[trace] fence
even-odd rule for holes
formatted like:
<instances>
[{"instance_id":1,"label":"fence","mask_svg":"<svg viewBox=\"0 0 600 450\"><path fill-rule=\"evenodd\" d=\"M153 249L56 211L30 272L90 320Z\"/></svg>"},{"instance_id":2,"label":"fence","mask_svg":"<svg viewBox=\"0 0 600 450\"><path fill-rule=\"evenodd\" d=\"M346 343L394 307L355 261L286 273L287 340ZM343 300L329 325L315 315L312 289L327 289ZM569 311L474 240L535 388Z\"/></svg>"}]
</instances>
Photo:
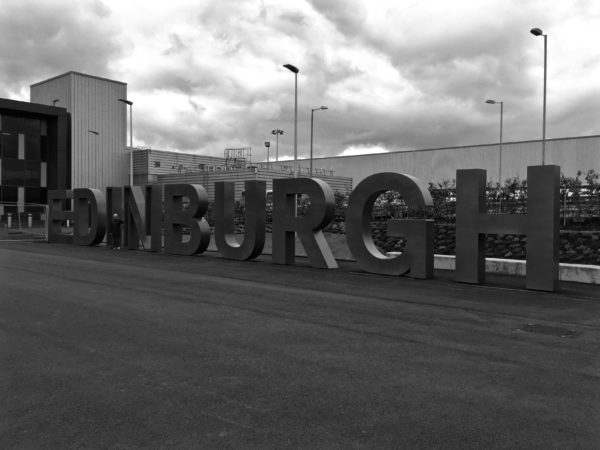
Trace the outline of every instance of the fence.
<instances>
[{"instance_id":1,"label":"fence","mask_svg":"<svg viewBox=\"0 0 600 450\"><path fill-rule=\"evenodd\" d=\"M0 240L6 241L21 240L46 240L47 236L47 205L40 204L5 203L0 203Z\"/></svg>"}]
</instances>

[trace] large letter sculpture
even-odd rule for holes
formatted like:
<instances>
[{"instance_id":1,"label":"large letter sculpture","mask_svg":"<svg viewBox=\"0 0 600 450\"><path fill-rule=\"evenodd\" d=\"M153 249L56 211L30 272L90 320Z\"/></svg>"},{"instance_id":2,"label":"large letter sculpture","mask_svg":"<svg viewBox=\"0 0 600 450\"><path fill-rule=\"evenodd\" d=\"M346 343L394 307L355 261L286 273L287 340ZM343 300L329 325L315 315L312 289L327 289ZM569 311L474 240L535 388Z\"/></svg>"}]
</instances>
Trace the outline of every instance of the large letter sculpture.
<instances>
[{"instance_id":1,"label":"large letter sculpture","mask_svg":"<svg viewBox=\"0 0 600 450\"><path fill-rule=\"evenodd\" d=\"M238 260L247 260L255 258L260 255L263 249L265 240L266 208L266 181L245 181L245 227L243 243L239 245L234 232L234 198L235 184L231 182L215 182L215 241L219 252L226 258Z\"/></svg>"},{"instance_id":2,"label":"large letter sculpture","mask_svg":"<svg viewBox=\"0 0 600 450\"><path fill-rule=\"evenodd\" d=\"M402 255L391 257L380 252L375 245L370 228L371 215L374 202L378 196L387 191L392 190L399 192L402 196L407 206L414 208L418 208L432 205L432 198L425 184L417 178L403 174L387 172L372 175L364 179L353 191L350 196L346 214L346 234L348 247L362 269L372 273L392 275L401 275L410 271L410 276L414 278L431 278L433 274L433 220L427 220L393 219L388 222L387 234L391 236L405 236L407 240L406 246Z\"/></svg>"},{"instance_id":3,"label":"large letter sculpture","mask_svg":"<svg viewBox=\"0 0 600 450\"><path fill-rule=\"evenodd\" d=\"M74 204L74 238L73 242L77 245L82 245L87 246L96 245L102 242L106 233L106 199L100 190L83 188L74 190L73 198Z\"/></svg>"},{"instance_id":4,"label":"large letter sculpture","mask_svg":"<svg viewBox=\"0 0 600 450\"><path fill-rule=\"evenodd\" d=\"M204 252L210 243L210 226L202 216L206 213L208 206L208 196L205 189L201 185L185 184L164 185L165 205L165 253L184 255L191 255ZM190 237L187 242L183 242L183 226L189 227ZM189 198L189 204L184 210L183 198Z\"/></svg>"},{"instance_id":5,"label":"large letter sculpture","mask_svg":"<svg viewBox=\"0 0 600 450\"><path fill-rule=\"evenodd\" d=\"M485 234L502 234L513 233L527 236L526 289L553 291L558 288L559 211L559 192L560 166L548 165L545 166L529 166L527 172L528 189L527 206L528 214L487 214L485 204L486 171L479 169L457 170L456 241L456 281L470 283L479 283L485 281Z\"/></svg>"},{"instance_id":6,"label":"large letter sculpture","mask_svg":"<svg viewBox=\"0 0 600 450\"><path fill-rule=\"evenodd\" d=\"M73 220L74 215L72 211L66 211L63 207L67 200L72 199L73 195L73 190L50 190L48 193L48 221L49 225L48 242L51 243L56 243L69 244L73 243L73 236L64 234L62 231L63 222L67 220Z\"/></svg>"},{"instance_id":7,"label":"large letter sculpture","mask_svg":"<svg viewBox=\"0 0 600 450\"><path fill-rule=\"evenodd\" d=\"M161 205L161 185L146 186L146 195L143 194L142 187L134 186L124 188L124 218L125 240L124 244L130 249L138 249L141 242L143 248L153 251L161 251L161 245L160 239L161 219L160 215Z\"/></svg>"},{"instance_id":8,"label":"large letter sculpture","mask_svg":"<svg viewBox=\"0 0 600 450\"><path fill-rule=\"evenodd\" d=\"M320 268L334 269L338 267L331 251L321 230L332 220L335 210L335 204L334 195L330 187L322 180L315 178L296 178L294 179L279 179L273 180L274 201L273 212L273 230L272 234L273 248L273 262L279 264L294 264L295 258L295 237L297 233L312 266ZM297 194L307 194L310 198L310 206L305 216L297 216Z\"/></svg>"}]
</instances>

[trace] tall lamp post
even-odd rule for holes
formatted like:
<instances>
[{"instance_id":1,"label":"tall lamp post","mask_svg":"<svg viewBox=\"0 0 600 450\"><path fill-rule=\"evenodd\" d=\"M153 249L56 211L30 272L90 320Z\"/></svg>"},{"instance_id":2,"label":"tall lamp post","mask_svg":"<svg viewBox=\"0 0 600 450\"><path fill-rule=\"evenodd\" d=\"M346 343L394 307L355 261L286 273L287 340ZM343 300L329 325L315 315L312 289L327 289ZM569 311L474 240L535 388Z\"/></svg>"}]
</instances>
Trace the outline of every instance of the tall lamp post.
<instances>
[{"instance_id":1,"label":"tall lamp post","mask_svg":"<svg viewBox=\"0 0 600 450\"><path fill-rule=\"evenodd\" d=\"M499 149L499 167L498 171L499 175L498 181L499 179L499 208L501 208L501 203L502 181L501 173L502 163L502 156L503 134L503 101L498 101L491 99L486 100L486 104L500 104L500 126Z\"/></svg>"},{"instance_id":2,"label":"tall lamp post","mask_svg":"<svg viewBox=\"0 0 600 450\"><path fill-rule=\"evenodd\" d=\"M294 177L297 177L297 78L299 70L298 68L290 64L286 64L282 66L294 73L295 79L295 97L294 130Z\"/></svg>"},{"instance_id":3,"label":"tall lamp post","mask_svg":"<svg viewBox=\"0 0 600 450\"><path fill-rule=\"evenodd\" d=\"M284 131L277 128L277 129L271 131L271 135L272 134L276 136L276 162L278 162L278 139L279 135L283 135L284 133Z\"/></svg>"},{"instance_id":4,"label":"tall lamp post","mask_svg":"<svg viewBox=\"0 0 600 450\"><path fill-rule=\"evenodd\" d=\"M265 143L264 143L267 150L267 169L269 169L270 163L270 141L265 141Z\"/></svg>"},{"instance_id":5,"label":"tall lamp post","mask_svg":"<svg viewBox=\"0 0 600 450\"><path fill-rule=\"evenodd\" d=\"M545 142L546 120L546 108L547 74L547 35L542 33L544 32L539 28L533 28L529 31L535 36L544 36L544 71L543 94L543 124L542 147L542 165L545 165Z\"/></svg>"},{"instance_id":6,"label":"tall lamp post","mask_svg":"<svg viewBox=\"0 0 600 450\"><path fill-rule=\"evenodd\" d=\"M132 108L133 102L126 99L121 99L121 97L118 101L129 105L130 115L129 113L130 119L130 133L129 131L130 137L130 165L129 182L130 186L133 186L133 146L132 141L133 143L132 124L133 120L132 115Z\"/></svg>"},{"instance_id":7,"label":"tall lamp post","mask_svg":"<svg viewBox=\"0 0 600 450\"><path fill-rule=\"evenodd\" d=\"M319 108L311 109L311 129L310 150L310 169L309 176L312 177L313 171L313 132L314 116L314 112L320 110L325 110L329 108L326 106L320 106Z\"/></svg>"}]
</instances>

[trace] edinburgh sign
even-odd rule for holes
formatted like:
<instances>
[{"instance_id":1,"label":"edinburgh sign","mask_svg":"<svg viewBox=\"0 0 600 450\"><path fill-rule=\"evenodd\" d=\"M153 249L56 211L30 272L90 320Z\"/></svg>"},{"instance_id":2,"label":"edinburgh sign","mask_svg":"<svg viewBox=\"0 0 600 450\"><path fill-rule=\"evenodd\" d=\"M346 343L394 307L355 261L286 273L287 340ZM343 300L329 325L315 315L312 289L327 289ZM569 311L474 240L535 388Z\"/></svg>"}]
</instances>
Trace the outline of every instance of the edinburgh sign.
<instances>
[{"instance_id":1,"label":"edinburgh sign","mask_svg":"<svg viewBox=\"0 0 600 450\"><path fill-rule=\"evenodd\" d=\"M206 191L200 184L168 184L107 188L105 193L96 189L55 190L49 192L49 242L82 245L97 245L105 239L106 226L114 212L124 212L124 244L130 249L142 248L152 251L183 255L203 253L208 247L211 237L210 227L204 217L209 203ZM559 204L559 185L560 167L552 165L528 167L528 185L527 214L487 214L485 207L486 171L479 169L458 170L456 180L456 282L479 283L485 281L485 235L497 233L527 235L526 289L553 291L558 287ZM432 204L432 199L424 182L410 175L388 172L371 175L359 183L350 195L346 215L346 236L349 249L362 270L377 274L402 275L424 279L433 277L433 221L428 219L390 219L387 224L387 236L406 237L407 243L404 252L397 256L386 256L376 248L370 230L370 218L374 202L379 195L390 190L399 192L409 207L424 207ZM334 216L334 193L325 181L315 178L273 179L272 262L278 264L294 264L296 235L300 240L312 267L334 269L338 267L322 231ZM234 182L215 182L215 218L214 237L217 248L223 257L236 260L250 260L262 254L265 241L266 217L266 181L246 181L245 231L240 243L234 232ZM296 215L296 197L301 194L309 195L311 205L303 216ZM62 222L72 219L74 226L73 235L62 234ZM72 198L73 211L65 211L63 205Z\"/></svg>"}]
</instances>

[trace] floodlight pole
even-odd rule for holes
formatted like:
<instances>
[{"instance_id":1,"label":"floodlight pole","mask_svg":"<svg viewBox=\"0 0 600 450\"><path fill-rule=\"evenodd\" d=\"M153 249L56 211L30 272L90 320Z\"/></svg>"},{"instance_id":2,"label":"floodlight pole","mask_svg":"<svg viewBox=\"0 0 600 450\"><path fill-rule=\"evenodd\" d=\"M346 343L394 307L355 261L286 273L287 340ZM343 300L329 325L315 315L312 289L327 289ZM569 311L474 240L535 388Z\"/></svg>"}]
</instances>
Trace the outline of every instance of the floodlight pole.
<instances>
[{"instance_id":1,"label":"floodlight pole","mask_svg":"<svg viewBox=\"0 0 600 450\"><path fill-rule=\"evenodd\" d=\"M295 95L294 124L294 177L297 177L297 98L298 96L297 81L299 69L291 64L286 64L282 67L288 68L287 69L294 73L295 79Z\"/></svg>"},{"instance_id":2,"label":"floodlight pole","mask_svg":"<svg viewBox=\"0 0 600 450\"><path fill-rule=\"evenodd\" d=\"M546 104L547 82L547 35L539 28L534 28L529 31L535 36L543 36L544 40L544 70L543 93L543 124L542 147L542 165L545 165L545 158L546 124Z\"/></svg>"}]
</instances>

